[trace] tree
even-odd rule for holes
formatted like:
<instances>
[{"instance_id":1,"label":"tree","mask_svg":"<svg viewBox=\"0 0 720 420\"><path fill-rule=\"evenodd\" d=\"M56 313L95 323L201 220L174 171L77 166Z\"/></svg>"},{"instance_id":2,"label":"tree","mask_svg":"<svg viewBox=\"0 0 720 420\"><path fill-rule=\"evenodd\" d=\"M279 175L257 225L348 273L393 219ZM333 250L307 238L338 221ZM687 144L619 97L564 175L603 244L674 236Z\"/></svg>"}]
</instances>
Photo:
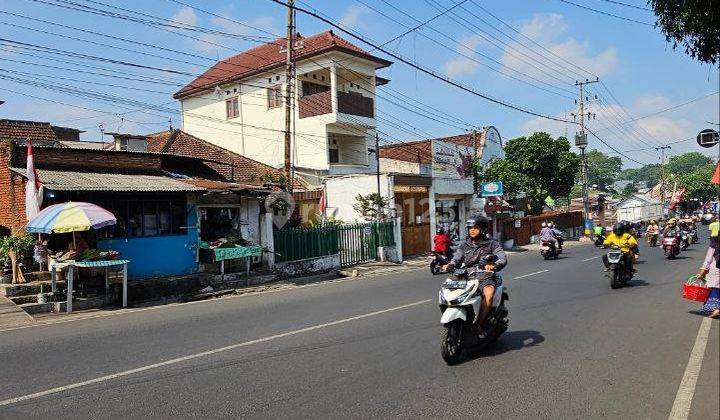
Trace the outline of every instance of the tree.
<instances>
[{"instance_id":1,"label":"tree","mask_svg":"<svg viewBox=\"0 0 720 420\"><path fill-rule=\"evenodd\" d=\"M706 164L691 171L678 175L678 185L686 188L686 198L689 199L695 198L701 201L704 201L715 196L716 194L716 186L710 182L713 175L715 167L711 164Z\"/></svg>"},{"instance_id":2,"label":"tree","mask_svg":"<svg viewBox=\"0 0 720 420\"><path fill-rule=\"evenodd\" d=\"M636 186L631 182L626 185L623 189L621 194L623 198L627 198L631 196L637 192L638 190Z\"/></svg>"},{"instance_id":3,"label":"tree","mask_svg":"<svg viewBox=\"0 0 720 420\"><path fill-rule=\"evenodd\" d=\"M645 165L639 168L632 168L623 170L618 176L618 180L627 180L637 182L646 182L650 188L651 187L658 184L661 180L662 167L658 164L652 164L648 165Z\"/></svg>"},{"instance_id":4,"label":"tree","mask_svg":"<svg viewBox=\"0 0 720 420\"><path fill-rule=\"evenodd\" d=\"M657 17L656 25L660 27L665 35L668 42L672 42L674 50L679 44L684 46L685 53L697 60L706 63L715 63L720 61L720 6L720 0L691 1L665 0L649 0Z\"/></svg>"},{"instance_id":5,"label":"tree","mask_svg":"<svg viewBox=\"0 0 720 420\"><path fill-rule=\"evenodd\" d=\"M379 219L384 221L387 215L386 209L389 203L388 199L376 193L371 193L364 196L359 193L356 197L356 202L352 208L367 220L372 221L378 220L378 209L379 211Z\"/></svg>"},{"instance_id":6,"label":"tree","mask_svg":"<svg viewBox=\"0 0 720 420\"><path fill-rule=\"evenodd\" d=\"M580 156L570 151L570 144L566 138L553 139L548 133L538 132L529 137L521 137L508 141L505 147L505 158L492 162L483 172L483 180L488 181L502 181L506 192L514 199L521 191L526 195L531 207L531 212L535 214L541 214L545 198L549 195L554 198L567 197L570 193L580 166Z\"/></svg>"},{"instance_id":7,"label":"tree","mask_svg":"<svg viewBox=\"0 0 720 420\"><path fill-rule=\"evenodd\" d=\"M666 171L673 174L680 175L692 172L702 167L711 163L711 159L699 152L690 152L680 155L672 156L666 166Z\"/></svg>"},{"instance_id":8,"label":"tree","mask_svg":"<svg viewBox=\"0 0 720 420\"><path fill-rule=\"evenodd\" d=\"M616 180L622 169L622 161L620 157L611 157L597 150L590 150L586 155L588 170L588 185L597 185L598 189L603 191L607 191L608 187Z\"/></svg>"}]
</instances>

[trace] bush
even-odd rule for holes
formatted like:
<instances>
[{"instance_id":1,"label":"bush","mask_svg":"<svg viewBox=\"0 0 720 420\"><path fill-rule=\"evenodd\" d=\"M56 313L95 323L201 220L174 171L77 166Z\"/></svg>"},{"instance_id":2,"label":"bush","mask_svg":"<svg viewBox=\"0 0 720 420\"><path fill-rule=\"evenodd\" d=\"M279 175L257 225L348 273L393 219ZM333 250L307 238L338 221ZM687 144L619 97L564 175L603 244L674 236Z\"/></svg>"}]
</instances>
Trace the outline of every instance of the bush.
<instances>
[{"instance_id":1,"label":"bush","mask_svg":"<svg viewBox=\"0 0 720 420\"><path fill-rule=\"evenodd\" d=\"M17 236L8 236L0 239L0 262L6 263L10 261L9 251L14 251L19 261L33 252L33 248L35 243L35 238L29 234L25 233Z\"/></svg>"}]
</instances>

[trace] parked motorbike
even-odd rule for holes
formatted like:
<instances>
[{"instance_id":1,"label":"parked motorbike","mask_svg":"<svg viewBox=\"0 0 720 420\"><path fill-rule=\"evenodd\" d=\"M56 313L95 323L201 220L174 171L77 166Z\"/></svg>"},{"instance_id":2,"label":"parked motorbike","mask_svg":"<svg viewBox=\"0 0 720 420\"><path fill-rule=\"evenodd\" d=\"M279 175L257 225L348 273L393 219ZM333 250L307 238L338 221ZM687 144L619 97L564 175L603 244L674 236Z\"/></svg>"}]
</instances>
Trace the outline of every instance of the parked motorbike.
<instances>
[{"instance_id":1,"label":"parked motorbike","mask_svg":"<svg viewBox=\"0 0 720 420\"><path fill-rule=\"evenodd\" d=\"M632 255L624 254L618 247L614 246L607 252L608 267L609 269L607 273L610 280L610 285L612 289L615 289L627 286L628 281L633 278L633 273L629 266L629 265L625 258L632 258Z\"/></svg>"},{"instance_id":2,"label":"parked motorbike","mask_svg":"<svg viewBox=\"0 0 720 420\"><path fill-rule=\"evenodd\" d=\"M670 260L671 260L678 256L680 252L680 239L676 236L668 236L663 238L662 245L665 256Z\"/></svg>"},{"instance_id":3,"label":"parked motorbike","mask_svg":"<svg viewBox=\"0 0 720 420\"><path fill-rule=\"evenodd\" d=\"M498 274L487 272L477 267L458 269L442 283L439 293L439 306L442 313L441 323L444 327L441 342L441 354L446 363L451 365L459 363L468 351L479 350L496 341L508 328L508 311L504 303L509 300L507 288L502 285L502 279ZM491 276L496 276L496 286L491 309L483 324L483 328L489 335L485 338L479 338L476 323L481 306L482 298L482 292L479 288L481 282ZM493 263L497 259L493 254L485 258L485 263ZM482 262L480 266L486 265Z\"/></svg>"},{"instance_id":4,"label":"parked motorbike","mask_svg":"<svg viewBox=\"0 0 720 420\"><path fill-rule=\"evenodd\" d=\"M558 259L558 256L563 252L557 246L554 242L548 241L542 241L541 248L541 254L545 260L554 259Z\"/></svg>"},{"instance_id":5,"label":"parked motorbike","mask_svg":"<svg viewBox=\"0 0 720 420\"><path fill-rule=\"evenodd\" d=\"M432 251L429 257L431 274L436 275L442 273L442 267L450 262L450 258L441 252Z\"/></svg>"}]
</instances>

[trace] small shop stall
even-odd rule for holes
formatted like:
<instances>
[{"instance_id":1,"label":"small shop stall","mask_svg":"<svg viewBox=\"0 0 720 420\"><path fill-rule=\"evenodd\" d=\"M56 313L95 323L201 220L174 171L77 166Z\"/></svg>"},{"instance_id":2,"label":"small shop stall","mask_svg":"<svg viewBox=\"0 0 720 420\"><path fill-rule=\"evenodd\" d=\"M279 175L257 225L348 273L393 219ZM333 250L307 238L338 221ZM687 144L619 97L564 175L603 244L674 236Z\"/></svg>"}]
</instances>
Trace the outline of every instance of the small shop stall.
<instances>
[{"instance_id":1,"label":"small shop stall","mask_svg":"<svg viewBox=\"0 0 720 420\"><path fill-rule=\"evenodd\" d=\"M123 283L122 287L123 299L123 307L127 307L127 266L130 261L118 259L119 253L115 251L100 251L96 249L90 249L82 237L78 238L77 233L93 229L97 229L116 224L116 219L114 215L101 207L94 204L82 202L67 202L49 206L44 209L28 222L26 229L29 233L46 234L53 234L72 233L72 240L67 251L62 251L51 256L49 266L51 272L53 297L56 295L58 271L67 269L67 296L66 307L68 313L72 312L73 300L73 286L76 270L83 268L103 269L105 276L105 293L109 292L109 272L115 267L121 267Z\"/></svg>"},{"instance_id":2,"label":"small shop stall","mask_svg":"<svg viewBox=\"0 0 720 420\"><path fill-rule=\"evenodd\" d=\"M243 260L246 274L249 275L252 261L259 261L262 255L262 247L253 242L254 234L246 221L244 222L241 213L243 209L240 205L227 205L204 205L199 208L200 230L200 241L198 253L199 261L205 264L220 263L220 274L224 276L226 271L226 262L233 260Z\"/></svg>"}]
</instances>

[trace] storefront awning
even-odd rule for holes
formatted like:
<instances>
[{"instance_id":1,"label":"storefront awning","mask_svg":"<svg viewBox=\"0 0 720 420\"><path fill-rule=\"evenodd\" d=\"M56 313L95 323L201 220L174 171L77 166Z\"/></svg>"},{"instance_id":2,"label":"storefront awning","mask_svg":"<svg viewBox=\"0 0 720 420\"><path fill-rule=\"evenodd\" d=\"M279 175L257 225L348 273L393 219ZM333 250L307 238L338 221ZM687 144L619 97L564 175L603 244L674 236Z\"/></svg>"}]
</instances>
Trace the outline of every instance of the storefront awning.
<instances>
[{"instance_id":1,"label":"storefront awning","mask_svg":"<svg viewBox=\"0 0 720 420\"><path fill-rule=\"evenodd\" d=\"M167 176L153 175L84 172L38 169L40 181L46 189L57 191L106 191L129 192L192 192L205 191L206 189L183 182ZM13 171L25 177L26 168L12 168Z\"/></svg>"}]
</instances>

